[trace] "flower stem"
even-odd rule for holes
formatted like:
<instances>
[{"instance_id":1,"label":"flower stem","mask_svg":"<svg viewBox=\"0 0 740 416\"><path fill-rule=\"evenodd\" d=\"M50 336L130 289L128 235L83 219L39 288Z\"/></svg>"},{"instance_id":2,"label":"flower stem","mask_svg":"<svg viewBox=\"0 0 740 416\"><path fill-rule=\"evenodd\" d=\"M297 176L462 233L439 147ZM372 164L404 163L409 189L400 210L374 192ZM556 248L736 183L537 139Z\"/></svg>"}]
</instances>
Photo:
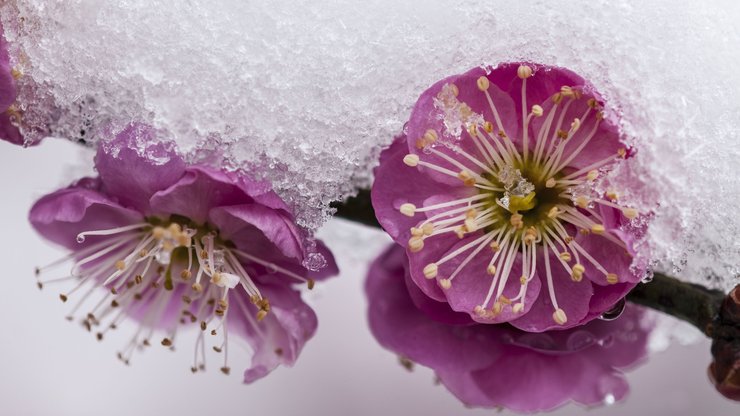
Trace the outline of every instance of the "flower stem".
<instances>
[{"instance_id":1,"label":"flower stem","mask_svg":"<svg viewBox=\"0 0 740 416\"><path fill-rule=\"evenodd\" d=\"M707 336L711 336L713 322L718 315L725 295L722 291L709 289L700 285L680 281L675 278L656 272L653 279L650 283L639 284L627 295L627 300L666 313L690 323L699 329Z\"/></svg>"}]
</instances>

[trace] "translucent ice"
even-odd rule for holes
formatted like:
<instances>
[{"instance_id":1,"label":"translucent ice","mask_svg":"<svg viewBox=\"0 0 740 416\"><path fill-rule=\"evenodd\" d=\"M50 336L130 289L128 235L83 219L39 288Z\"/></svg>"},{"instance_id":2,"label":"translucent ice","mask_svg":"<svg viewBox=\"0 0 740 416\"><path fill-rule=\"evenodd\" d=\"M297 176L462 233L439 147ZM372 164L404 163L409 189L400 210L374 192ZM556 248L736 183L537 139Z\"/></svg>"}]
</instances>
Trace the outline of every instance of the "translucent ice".
<instances>
[{"instance_id":1,"label":"translucent ice","mask_svg":"<svg viewBox=\"0 0 740 416\"><path fill-rule=\"evenodd\" d=\"M2 1L2 18L14 50L15 63L22 71L20 100L27 132L35 128L46 133L94 143L100 127L137 118L168 130L192 159L263 172L283 196L298 208L301 223L314 229L328 217L328 203L368 184L377 154L401 129L417 96L437 79L480 65L523 59L568 67L593 82L621 117L626 140L634 140L639 152L611 180L629 203L655 213L645 242L662 268L677 268L688 279L729 286L740 273L740 215L739 146L740 108L740 3L733 1L628 1L612 0L515 2L511 1L348 1L218 2L192 0L162 4L145 0L99 1Z\"/></svg>"}]
</instances>

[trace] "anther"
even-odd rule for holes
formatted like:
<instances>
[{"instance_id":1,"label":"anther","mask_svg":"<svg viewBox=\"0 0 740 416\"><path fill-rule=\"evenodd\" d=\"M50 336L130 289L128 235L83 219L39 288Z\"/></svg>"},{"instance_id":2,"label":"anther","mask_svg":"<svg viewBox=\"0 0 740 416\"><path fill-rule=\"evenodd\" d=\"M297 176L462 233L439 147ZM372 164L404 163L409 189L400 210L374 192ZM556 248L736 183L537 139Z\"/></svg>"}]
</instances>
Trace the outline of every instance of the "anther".
<instances>
[{"instance_id":1,"label":"anther","mask_svg":"<svg viewBox=\"0 0 740 416\"><path fill-rule=\"evenodd\" d=\"M587 105L592 109L595 109L598 105L598 103L595 98L591 98L587 101Z\"/></svg>"},{"instance_id":2,"label":"anther","mask_svg":"<svg viewBox=\"0 0 740 416\"><path fill-rule=\"evenodd\" d=\"M450 88L451 89L454 96L456 97L459 95L459 91L458 87L454 84L449 84Z\"/></svg>"},{"instance_id":3,"label":"anther","mask_svg":"<svg viewBox=\"0 0 740 416\"><path fill-rule=\"evenodd\" d=\"M590 202L588 198L582 195L577 197L575 202L578 207L583 208L588 208Z\"/></svg>"},{"instance_id":4,"label":"anther","mask_svg":"<svg viewBox=\"0 0 740 416\"><path fill-rule=\"evenodd\" d=\"M407 154L403 159L404 164L405 164L410 167L415 167L417 166L420 159L418 155L414 154Z\"/></svg>"},{"instance_id":5,"label":"anther","mask_svg":"<svg viewBox=\"0 0 740 416\"><path fill-rule=\"evenodd\" d=\"M485 131L489 133L493 132L493 130L494 128L492 123L488 121L486 121L483 126Z\"/></svg>"},{"instance_id":6,"label":"anther","mask_svg":"<svg viewBox=\"0 0 740 416\"><path fill-rule=\"evenodd\" d=\"M605 195L609 200L613 201L617 201L619 197L618 193L614 190L608 190L605 194Z\"/></svg>"},{"instance_id":7,"label":"anther","mask_svg":"<svg viewBox=\"0 0 740 416\"><path fill-rule=\"evenodd\" d=\"M165 230L162 226L157 226L153 228L152 232L152 236L157 240L162 240L165 236Z\"/></svg>"},{"instance_id":8,"label":"anther","mask_svg":"<svg viewBox=\"0 0 740 416\"><path fill-rule=\"evenodd\" d=\"M621 158L625 158L626 156L626 149L624 148L619 148L617 152L617 155Z\"/></svg>"},{"instance_id":9,"label":"anther","mask_svg":"<svg viewBox=\"0 0 740 416\"><path fill-rule=\"evenodd\" d=\"M613 273L608 273L606 276L606 281L610 284L614 284L618 283L619 280L617 275Z\"/></svg>"},{"instance_id":10,"label":"anther","mask_svg":"<svg viewBox=\"0 0 740 416\"><path fill-rule=\"evenodd\" d=\"M568 138L568 132L565 132L567 131L561 129L557 131L557 137L564 140Z\"/></svg>"},{"instance_id":11,"label":"anther","mask_svg":"<svg viewBox=\"0 0 740 416\"><path fill-rule=\"evenodd\" d=\"M575 94L574 93L573 89L569 86L562 86L560 92L564 97L574 97Z\"/></svg>"},{"instance_id":12,"label":"anther","mask_svg":"<svg viewBox=\"0 0 740 416\"><path fill-rule=\"evenodd\" d=\"M503 305L502 302L499 301L495 301L492 307L492 312L494 316L499 314L501 313L503 309Z\"/></svg>"},{"instance_id":13,"label":"anther","mask_svg":"<svg viewBox=\"0 0 740 416\"><path fill-rule=\"evenodd\" d=\"M120 271L124 270L126 267L126 263L122 260L118 260L115 264L115 268L119 270Z\"/></svg>"},{"instance_id":14,"label":"anther","mask_svg":"<svg viewBox=\"0 0 740 416\"><path fill-rule=\"evenodd\" d=\"M520 65L517 70L517 76L521 79L526 79L533 75L532 74L533 72L531 67L527 65Z\"/></svg>"},{"instance_id":15,"label":"anther","mask_svg":"<svg viewBox=\"0 0 740 416\"><path fill-rule=\"evenodd\" d=\"M562 102L563 97L562 93L557 93L552 96L552 101L556 104L560 104L561 100Z\"/></svg>"},{"instance_id":16,"label":"anther","mask_svg":"<svg viewBox=\"0 0 740 416\"><path fill-rule=\"evenodd\" d=\"M223 374L228 375L230 374L230 368L228 367L221 367L220 370Z\"/></svg>"},{"instance_id":17,"label":"anther","mask_svg":"<svg viewBox=\"0 0 740 416\"><path fill-rule=\"evenodd\" d=\"M528 280L526 276L521 276L520 279L520 283L521 285L525 285L526 284Z\"/></svg>"},{"instance_id":18,"label":"anther","mask_svg":"<svg viewBox=\"0 0 740 416\"><path fill-rule=\"evenodd\" d=\"M143 276L139 275L136 275L134 279L135 284L141 284L143 281Z\"/></svg>"},{"instance_id":19,"label":"anther","mask_svg":"<svg viewBox=\"0 0 740 416\"><path fill-rule=\"evenodd\" d=\"M571 132L575 132L580 128L581 124L581 122L579 118L576 118L572 121L571 126Z\"/></svg>"},{"instance_id":20,"label":"anther","mask_svg":"<svg viewBox=\"0 0 740 416\"><path fill-rule=\"evenodd\" d=\"M200 323L200 327L202 331L205 331L207 327L207 323L205 321L201 321Z\"/></svg>"},{"instance_id":21,"label":"anther","mask_svg":"<svg viewBox=\"0 0 740 416\"><path fill-rule=\"evenodd\" d=\"M570 262L572 258L570 253L568 252L562 252L559 254L559 258L564 261L566 262Z\"/></svg>"},{"instance_id":22,"label":"anther","mask_svg":"<svg viewBox=\"0 0 740 416\"><path fill-rule=\"evenodd\" d=\"M256 319L259 321L261 321L267 316L268 312L264 310L259 310L256 315Z\"/></svg>"},{"instance_id":23,"label":"anther","mask_svg":"<svg viewBox=\"0 0 740 416\"><path fill-rule=\"evenodd\" d=\"M468 128L467 130L469 135L474 138L477 137L478 133L477 129L477 125L473 124L471 124Z\"/></svg>"},{"instance_id":24,"label":"anther","mask_svg":"<svg viewBox=\"0 0 740 416\"><path fill-rule=\"evenodd\" d=\"M182 270L180 274L181 279L184 280L188 280L190 279L192 275L191 271L187 270Z\"/></svg>"},{"instance_id":25,"label":"anther","mask_svg":"<svg viewBox=\"0 0 740 416\"><path fill-rule=\"evenodd\" d=\"M517 303L513 305L512 310L515 313L520 313L524 308L524 307L523 303Z\"/></svg>"},{"instance_id":26,"label":"anther","mask_svg":"<svg viewBox=\"0 0 740 416\"><path fill-rule=\"evenodd\" d=\"M556 323L560 325L564 325L567 321L567 317L563 309L559 308L558 307L553 314L553 319Z\"/></svg>"},{"instance_id":27,"label":"anther","mask_svg":"<svg viewBox=\"0 0 740 416\"><path fill-rule=\"evenodd\" d=\"M521 229L523 226L523 217L522 215L518 213L513 213L510 218L510 222L513 227L517 229Z\"/></svg>"},{"instance_id":28,"label":"anther","mask_svg":"<svg viewBox=\"0 0 740 416\"><path fill-rule=\"evenodd\" d=\"M491 248L493 252L498 252L500 249L500 245L497 241L493 241L492 243L491 241L490 248Z\"/></svg>"},{"instance_id":29,"label":"anther","mask_svg":"<svg viewBox=\"0 0 740 416\"><path fill-rule=\"evenodd\" d=\"M419 251L423 249L424 245L423 239L420 237L412 237L409 239L408 246L409 250L413 253L419 252Z\"/></svg>"},{"instance_id":30,"label":"anther","mask_svg":"<svg viewBox=\"0 0 740 416\"><path fill-rule=\"evenodd\" d=\"M533 105L531 111L532 115L536 117L541 117L543 114L543 108L539 105Z\"/></svg>"},{"instance_id":31,"label":"anther","mask_svg":"<svg viewBox=\"0 0 740 416\"><path fill-rule=\"evenodd\" d=\"M489 265L487 268L487 273L492 276L495 275L496 271L496 266L492 265Z\"/></svg>"},{"instance_id":32,"label":"anther","mask_svg":"<svg viewBox=\"0 0 740 416\"><path fill-rule=\"evenodd\" d=\"M485 313L485 309L480 305L476 305L473 310L474 313L479 316L483 316Z\"/></svg>"},{"instance_id":33,"label":"anther","mask_svg":"<svg viewBox=\"0 0 740 416\"><path fill-rule=\"evenodd\" d=\"M556 186L556 180L553 178L549 178L546 182L545 184L546 188L552 188Z\"/></svg>"},{"instance_id":34,"label":"anther","mask_svg":"<svg viewBox=\"0 0 740 416\"><path fill-rule=\"evenodd\" d=\"M416 237L423 236L424 234L423 230L419 228L415 227L411 227L410 230L411 235Z\"/></svg>"},{"instance_id":35,"label":"anther","mask_svg":"<svg viewBox=\"0 0 740 416\"><path fill-rule=\"evenodd\" d=\"M315 286L315 281L312 279L307 279L306 283L309 290L313 290L313 289Z\"/></svg>"},{"instance_id":36,"label":"anther","mask_svg":"<svg viewBox=\"0 0 740 416\"><path fill-rule=\"evenodd\" d=\"M458 178L463 181L464 185L467 186L471 187L475 185L475 180L470 173L469 171L463 170L458 173Z\"/></svg>"},{"instance_id":37,"label":"anther","mask_svg":"<svg viewBox=\"0 0 740 416\"><path fill-rule=\"evenodd\" d=\"M578 263L573 266L571 276L572 280L576 282L580 282L582 280L584 272L585 272L585 267L581 264Z\"/></svg>"},{"instance_id":38,"label":"anther","mask_svg":"<svg viewBox=\"0 0 740 416\"><path fill-rule=\"evenodd\" d=\"M68 297L64 294L60 294L59 297L62 302L66 302L68 299Z\"/></svg>"},{"instance_id":39,"label":"anther","mask_svg":"<svg viewBox=\"0 0 740 416\"><path fill-rule=\"evenodd\" d=\"M161 345L168 347L172 346L172 342L169 338L165 338L161 341Z\"/></svg>"},{"instance_id":40,"label":"anther","mask_svg":"<svg viewBox=\"0 0 740 416\"><path fill-rule=\"evenodd\" d=\"M553 206L548 212L547 214L548 218L553 219L555 218L561 213L557 206Z\"/></svg>"},{"instance_id":41,"label":"anther","mask_svg":"<svg viewBox=\"0 0 740 416\"><path fill-rule=\"evenodd\" d=\"M486 76L482 76L477 79L477 86L479 90L484 91L488 90L490 83Z\"/></svg>"},{"instance_id":42,"label":"anther","mask_svg":"<svg viewBox=\"0 0 740 416\"><path fill-rule=\"evenodd\" d=\"M438 267L436 263L430 263L423 268L423 272L424 276L428 279L432 279L437 277L438 271Z\"/></svg>"},{"instance_id":43,"label":"anther","mask_svg":"<svg viewBox=\"0 0 740 416\"><path fill-rule=\"evenodd\" d=\"M203 288L201 284L199 283L195 283L190 287L196 292L202 292L203 290Z\"/></svg>"},{"instance_id":44,"label":"anther","mask_svg":"<svg viewBox=\"0 0 740 416\"><path fill-rule=\"evenodd\" d=\"M588 181L593 181L598 178L599 174L600 173L596 170L592 170L590 171L589 171L586 177Z\"/></svg>"},{"instance_id":45,"label":"anther","mask_svg":"<svg viewBox=\"0 0 740 416\"><path fill-rule=\"evenodd\" d=\"M473 232L477 230L477 225L474 219L472 219L468 218L464 220L464 227L467 232Z\"/></svg>"},{"instance_id":46,"label":"anther","mask_svg":"<svg viewBox=\"0 0 740 416\"><path fill-rule=\"evenodd\" d=\"M431 144L435 142L438 138L437 132L432 129L428 129L425 133L423 137L427 144Z\"/></svg>"},{"instance_id":47,"label":"anther","mask_svg":"<svg viewBox=\"0 0 740 416\"><path fill-rule=\"evenodd\" d=\"M431 223L426 223L422 226L422 230L425 236L426 234L427 236L432 234L434 230L434 225Z\"/></svg>"},{"instance_id":48,"label":"anther","mask_svg":"<svg viewBox=\"0 0 740 416\"><path fill-rule=\"evenodd\" d=\"M538 235L537 231L535 227L530 226L525 232L523 239L524 243L527 244L531 244L536 240Z\"/></svg>"},{"instance_id":49,"label":"anther","mask_svg":"<svg viewBox=\"0 0 740 416\"><path fill-rule=\"evenodd\" d=\"M404 215L409 216L407 217L412 217L415 215L416 207L414 204L409 203L405 203L400 206L399 211Z\"/></svg>"},{"instance_id":50,"label":"anther","mask_svg":"<svg viewBox=\"0 0 740 416\"><path fill-rule=\"evenodd\" d=\"M439 279L439 284L442 288L446 290L451 288L452 283L451 282L449 279L441 279L440 281Z\"/></svg>"},{"instance_id":51,"label":"anther","mask_svg":"<svg viewBox=\"0 0 740 416\"><path fill-rule=\"evenodd\" d=\"M622 211L623 215L627 218L631 220L636 218L638 216L638 212L636 209L632 208L623 208Z\"/></svg>"},{"instance_id":52,"label":"anther","mask_svg":"<svg viewBox=\"0 0 740 416\"><path fill-rule=\"evenodd\" d=\"M594 234L601 235L605 232L605 227L601 224L595 224L591 226L591 230Z\"/></svg>"}]
</instances>

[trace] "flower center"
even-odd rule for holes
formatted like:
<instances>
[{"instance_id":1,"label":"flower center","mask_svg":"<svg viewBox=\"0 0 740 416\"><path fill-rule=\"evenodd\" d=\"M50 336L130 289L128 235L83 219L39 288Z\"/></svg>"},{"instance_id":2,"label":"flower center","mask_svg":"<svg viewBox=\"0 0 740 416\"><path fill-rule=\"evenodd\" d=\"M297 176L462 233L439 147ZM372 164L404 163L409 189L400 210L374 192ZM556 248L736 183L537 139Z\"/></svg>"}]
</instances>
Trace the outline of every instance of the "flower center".
<instances>
[{"instance_id":1,"label":"flower center","mask_svg":"<svg viewBox=\"0 0 740 416\"><path fill-rule=\"evenodd\" d=\"M224 353L223 373L230 373L227 362L228 332L226 323L231 310L235 308L255 326L269 314L270 301L262 295L252 276L259 268L307 283L309 288L313 288L313 282L282 267L236 248L233 243L220 239L217 231L208 226L197 226L186 218L172 216L167 222L153 217L145 222L109 229L84 231L76 236L79 244L94 236L95 242L63 259L74 262L68 278L37 282L40 288L45 284L60 280L75 279L79 282L69 291L59 295L64 302L83 287L88 287L66 319L73 320L75 315L96 288L105 287L109 292L84 315L83 324L90 332L95 327L101 328L96 334L99 340L110 330L116 329L126 318L133 317L139 321L139 329L118 357L127 364L136 347L148 346L155 327L170 319L167 311L180 302L180 314L161 344L171 348L180 325L199 322L201 330L198 336L192 372L205 368L205 334L209 328L212 337L222 333L221 343L212 349ZM237 290L238 285L248 296L231 296L231 291ZM44 268L37 268L37 276L45 269L62 262L58 261ZM249 303L258 311L253 318Z\"/></svg>"},{"instance_id":2,"label":"flower center","mask_svg":"<svg viewBox=\"0 0 740 416\"><path fill-rule=\"evenodd\" d=\"M588 263L603 277L591 277L613 285L621 281L617 275L608 271L575 240L573 232L597 234L626 252L625 243L605 229L603 218L594 208L599 205L620 209L629 220L639 215L635 209L623 207L617 203L617 195L614 191L599 192L596 182L616 161L626 155L625 149L580 169L569 168L596 134L604 114L595 99L589 99L581 116L569 120L565 117L573 104L584 99L580 90L564 85L554 97L547 113L543 109L544 103L533 105L528 112L526 86L533 69L523 64L517 71L522 83L522 135L516 144L508 135L489 91L490 83L485 76L477 80L478 88L488 103L494 120L488 120L457 99L459 90L453 83L443 86L434 103L448 135L460 138L459 142L447 142L442 150L438 147L440 132L430 129L415 142L422 154L407 154L402 161L408 166L423 169L431 174L454 177L460 180L460 186L470 188L470 196L421 207L408 203L400 205L400 212L406 216L427 215L425 219L412 228L408 248L412 255L422 250L427 239L453 234L463 241L438 260L424 266L423 273L427 279L436 279L443 290L450 290L455 279L478 255L489 259L485 271L490 282L489 290L481 295L481 303L470 312L482 317L494 319L506 311L510 317L525 310L529 284L535 276L538 258L544 260L544 277L553 311L553 321L562 326L568 321L565 311L559 307L553 283L553 267L562 267L575 283L582 280ZM518 279L520 289L514 296L504 296L504 289L512 279ZM544 116L544 121L530 138L531 120ZM454 259L458 259L456 268L448 268L442 276L441 267ZM461 146L466 139L479 152L475 155ZM513 276L515 263L519 263L521 275ZM559 265L551 265L551 255Z\"/></svg>"}]
</instances>

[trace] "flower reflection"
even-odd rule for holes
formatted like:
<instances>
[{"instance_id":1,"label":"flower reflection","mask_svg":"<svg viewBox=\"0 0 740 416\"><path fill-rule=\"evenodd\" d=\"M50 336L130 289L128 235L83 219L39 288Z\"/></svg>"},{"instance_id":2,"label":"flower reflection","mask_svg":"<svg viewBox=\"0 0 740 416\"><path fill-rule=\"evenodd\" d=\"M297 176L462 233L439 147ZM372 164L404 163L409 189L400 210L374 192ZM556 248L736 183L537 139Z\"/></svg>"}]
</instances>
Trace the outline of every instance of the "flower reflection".
<instances>
[{"instance_id":1,"label":"flower reflection","mask_svg":"<svg viewBox=\"0 0 740 416\"><path fill-rule=\"evenodd\" d=\"M366 284L366 292L369 299L369 319L372 332L380 343L406 360L432 368L441 382L459 399L467 405L478 407L503 407L522 412L550 410L571 400L586 405L611 404L625 397L629 389L621 370L639 362L646 354L648 335L653 326L640 307L629 304L619 318L612 321L596 320L577 328L539 333L525 332L505 324L497 325L478 324L471 320L468 314L452 311L446 303L435 301L424 295L409 277L407 257L403 249L395 244L372 263Z\"/></svg>"}]
</instances>

